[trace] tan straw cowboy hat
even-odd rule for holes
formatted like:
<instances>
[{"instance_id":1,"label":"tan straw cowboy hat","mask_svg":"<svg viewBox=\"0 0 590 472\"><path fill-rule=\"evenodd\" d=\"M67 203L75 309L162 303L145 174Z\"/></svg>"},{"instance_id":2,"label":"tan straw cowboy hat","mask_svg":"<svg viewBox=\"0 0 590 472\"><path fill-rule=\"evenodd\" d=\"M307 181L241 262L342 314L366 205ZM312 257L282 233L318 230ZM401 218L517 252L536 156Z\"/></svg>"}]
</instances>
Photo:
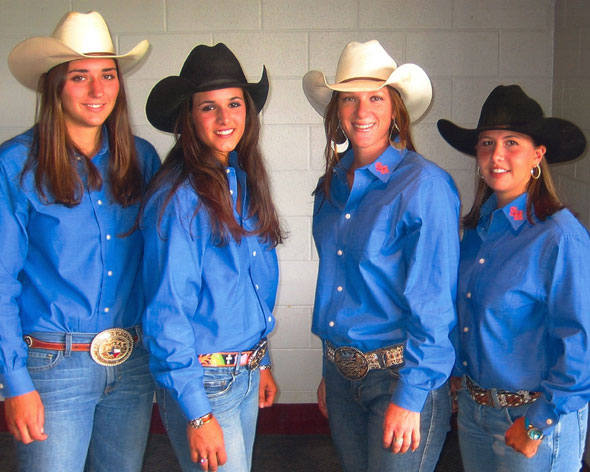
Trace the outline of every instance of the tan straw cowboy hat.
<instances>
[{"instance_id":1,"label":"tan straw cowboy hat","mask_svg":"<svg viewBox=\"0 0 590 472\"><path fill-rule=\"evenodd\" d=\"M9 55L8 64L13 75L19 82L30 89L37 90L39 78L55 66L69 61L88 58L108 58L117 59L121 72L127 72L137 65L149 48L148 40L143 40L126 54L117 55L106 22L98 12L93 11L88 13L69 12L60 20L51 37L36 37L28 39L18 44Z\"/></svg>"},{"instance_id":2,"label":"tan straw cowboy hat","mask_svg":"<svg viewBox=\"0 0 590 472\"><path fill-rule=\"evenodd\" d=\"M303 90L310 103L319 114L323 115L334 91L345 92L375 91L387 85L391 86L398 91L408 111L412 122L420 118L425 112L430 104L432 96L432 88L430 80L424 70L415 64L404 64L399 67L376 39L364 43L350 42L344 49L339 60L334 84L328 84L326 77L322 72L315 70L309 71L303 78Z\"/></svg>"}]
</instances>

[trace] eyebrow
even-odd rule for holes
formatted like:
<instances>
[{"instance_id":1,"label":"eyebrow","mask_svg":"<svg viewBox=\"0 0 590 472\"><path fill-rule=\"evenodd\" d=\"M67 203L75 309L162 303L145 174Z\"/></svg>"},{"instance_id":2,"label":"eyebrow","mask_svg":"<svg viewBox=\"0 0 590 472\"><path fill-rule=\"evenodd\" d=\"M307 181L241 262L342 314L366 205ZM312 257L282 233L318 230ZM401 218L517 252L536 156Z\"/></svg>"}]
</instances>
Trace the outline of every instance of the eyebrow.
<instances>
[{"instance_id":1,"label":"eyebrow","mask_svg":"<svg viewBox=\"0 0 590 472\"><path fill-rule=\"evenodd\" d=\"M91 71L88 69L72 69L67 72L68 74L75 73L88 73ZM109 68L104 68L100 71L103 72L107 72L116 71L116 67L111 67Z\"/></svg>"}]
</instances>

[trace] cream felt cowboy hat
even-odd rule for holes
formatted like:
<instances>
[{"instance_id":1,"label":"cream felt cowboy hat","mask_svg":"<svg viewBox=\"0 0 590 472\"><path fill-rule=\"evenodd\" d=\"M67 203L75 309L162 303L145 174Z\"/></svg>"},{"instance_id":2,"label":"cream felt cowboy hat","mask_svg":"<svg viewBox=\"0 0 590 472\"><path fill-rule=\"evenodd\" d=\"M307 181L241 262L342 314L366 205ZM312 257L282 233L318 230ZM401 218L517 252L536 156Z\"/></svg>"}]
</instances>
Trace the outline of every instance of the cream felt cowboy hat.
<instances>
[{"instance_id":1,"label":"cream felt cowboy hat","mask_svg":"<svg viewBox=\"0 0 590 472\"><path fill-rule=\"evenodd\" d=\"M106 22L98 12L93 11L88 13L69 12L61 19L50 37L36 37L28 39L18 44L9 55L8 64L13 75L19 82L30 89L37 90L39 78L55 66L69 61L87 58L108 58L117 59L121 72L127 72L137 65L149 48L148 40L143 40L126 54L117 55Z\"/></svg>"},{"instance_id":2,"label":"cream felt cowboy hat","mask_svg":"<svg viewBox=\"0 0 590 472\"><path fill-rule=\"evenodd\" d=\"M339 60L334 84L329 84L324 74L316 70L309 71L303 78L303 89L307 98L316 111L323 116L334 91L347 92L375 91L387 85L392 87L398 91L408 111L412 123L420 118L425 112L430 104L432 96L432 88L430 80L424 70L415 64L404 64L399 67L376 39L364 43L350 42L344 49Z\"/></svg>"}]
</instances>

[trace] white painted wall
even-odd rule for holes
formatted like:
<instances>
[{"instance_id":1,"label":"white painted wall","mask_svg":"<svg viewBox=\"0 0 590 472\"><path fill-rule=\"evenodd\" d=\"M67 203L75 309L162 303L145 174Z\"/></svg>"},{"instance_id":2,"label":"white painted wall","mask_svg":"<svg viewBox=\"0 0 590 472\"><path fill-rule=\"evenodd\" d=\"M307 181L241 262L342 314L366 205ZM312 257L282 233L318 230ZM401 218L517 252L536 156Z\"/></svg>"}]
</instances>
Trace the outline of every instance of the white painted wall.
<instances>
[{"instance_id":1,"label":"white painted wall","mask_svg":"<svg viewBox=\"0 0 590 472\"><path fill-rule=\"evenodd\" d=\"M322 167L323 134L321 120L304 98L301 88L301 76L313 67L333 77L340 52L348 41L378 39L398 63L415 62L425 69L435 85L432 108L414 129L417 147L424 155L450 171L459 186L464 202L471 203L475 179L473 160L454 151L437 135L436 120L444 117L466 126L476 126L482 103L495 85L519 83L550 112L552 97L554 0L93 0L0 0L0 57L6 58L12 47L28 36L49 35L62 15L69 9L84 11L96 9L105 17L122 52L146 37L153 47L143 67L127 77L135 133L151 140L163 157L171 144L171 137L152 128L145 118L144 105L149 90L162 77L179 73L183 61L195 44L225 42L240 59L249 79L258 81L263 63L268 69L272 87L268 103L263 113L263 149L269 164L279 211L291 235L280 251L281 281L276 313L278 325L271 339L275 373L281 391L278 402L315 402L315 390L321 374L321 345L309 332L318 259L311 238L312 191ZM0 102L4 108L0 116L0 141L10 137L33 124L35 96L15 82L2 58L0 65ZM586 163L582 196L588 201L590 170ZM586 5L586 0L563 0L575 12L574 4ZM557 8L559 22L564 22L563 8ZM586 50L590 50L590 36L586 30Z\"/></svg>"}]
</instances>

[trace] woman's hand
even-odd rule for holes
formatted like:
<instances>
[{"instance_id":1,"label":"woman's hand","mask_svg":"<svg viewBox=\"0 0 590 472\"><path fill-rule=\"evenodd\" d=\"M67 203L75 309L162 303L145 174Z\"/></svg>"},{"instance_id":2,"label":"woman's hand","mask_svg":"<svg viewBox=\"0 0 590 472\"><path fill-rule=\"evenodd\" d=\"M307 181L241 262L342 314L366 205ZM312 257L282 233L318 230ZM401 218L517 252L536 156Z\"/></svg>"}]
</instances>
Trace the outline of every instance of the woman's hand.
<instances>
[{"instance_id":1,"label":"woman's hand","mask_svg":"<svg viewBox=\"0 0 590 472\"><path fill-rule=\"evenodd\" d=\"M505 441L507 445L511 447L516 451L524 455L528 458L531 458L535 455L542 440L534 440L529 438L526 431L524 417L517 418L505 434Z\"/></svg>"},{"instance_id":2,"label":"woman's hand","mask_svg":"<svg viewBox=\"0 0 590 472\"><path fill-rule=\"evenodd\" d=\"M318 387L317 392L318 406L321 412L325 418L328 418L328 413L326 401L326 392L325 381L323 377Z\"/></svg>"},{"instance_id":3,"label":"woman's hand","mask_svg":"<svg viewBox=\"0 0 590 472\"><path fill-rule=\"evenodd\" d=\"M262 408L269 407L273 405L276 395L278 390L270 369L260 370L259 400L259 407Z\"/></svg>"},{"instance_id":4,"label":"woman's hand","mask_svg":"<svg viewBox=\"0 0 590 472\"><path fill-rule=\"evenodd\" d=\"M21 395L5 399L5 415L8 428L10 432L17 440L27 444L37 441L45 440L47 436L44 432L44 407L40 396L37 391L33 391Z\"/></svg>"},{"instance_id":5,"label":"woman's hand","mask_svg":"<svg viewBox=\"0 0 590 472\"><path fill-rule=\"evenodd\" d=\"M203 470L213 472L217 471L218 466L225 464L227 458L224 443L223 432L215 417L212 417L209 421L200 428L194 428L187 424L187 435L190 451L192 461L196 463L198 462Z\"/></svg>"},{"instance_id":6,"label":"woman's hand","mask_svg":"<svg viewBox=\"0 0 590 472\"><path fill-rule=\"evenodd\" d=\"M413 452L419 447L420 439L420 413L414 412L400 407L393 403L390 403L385 413L383 427L384 432L383 439L384 448L391 449L393 453L406 453L410 448Z\"/></svg>"}]
</instances>

